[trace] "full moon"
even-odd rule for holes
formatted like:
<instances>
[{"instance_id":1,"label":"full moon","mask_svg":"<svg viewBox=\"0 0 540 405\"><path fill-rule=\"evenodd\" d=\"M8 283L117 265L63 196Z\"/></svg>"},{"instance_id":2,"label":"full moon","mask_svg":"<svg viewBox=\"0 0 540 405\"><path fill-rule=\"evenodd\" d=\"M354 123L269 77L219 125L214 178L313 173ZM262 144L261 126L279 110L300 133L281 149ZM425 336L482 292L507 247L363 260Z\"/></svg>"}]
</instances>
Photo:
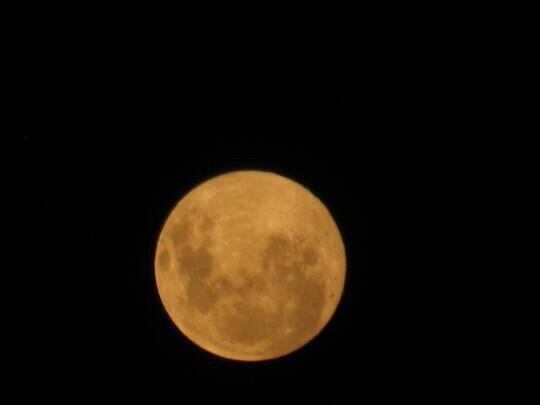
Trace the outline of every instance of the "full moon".
<instances>
[{"instance_id":1,"label":"full moon","mask_svg":"<svg viewBox=\"0 0 540 405\"><path fill-rule=\"evenodd\" d=\"M167 313L178 328L186 337L200 347L220 357L243 361L257 361L278 358L299 349L316 337L331 319L343 293L346 269L345 249L339 230L325 205L309 191L298 183L276 174L256 171L237 171L218 176L199 185L182 198L170 213L160 233L155 255L155 275L159 295Z\"/></svg>"}]
</instances>

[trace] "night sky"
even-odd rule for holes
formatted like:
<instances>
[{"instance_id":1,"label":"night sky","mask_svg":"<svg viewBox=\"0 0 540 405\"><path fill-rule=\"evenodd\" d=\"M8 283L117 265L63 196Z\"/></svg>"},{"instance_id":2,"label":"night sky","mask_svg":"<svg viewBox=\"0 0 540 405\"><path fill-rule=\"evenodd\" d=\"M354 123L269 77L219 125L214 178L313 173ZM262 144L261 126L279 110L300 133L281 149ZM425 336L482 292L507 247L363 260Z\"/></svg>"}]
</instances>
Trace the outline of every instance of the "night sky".
<instances>
[{"instance_id":1,"label":"night sky","mask_svg":"<svg viewBox=\"0 0 540 405\"><path fill-rule=\"evenodd\" d=\"M190 36L168 27L154 36L125 34L98 38L89 33L65 40L47 54L55 72L46 86L55 96L44 100L51 108L44 133L25 135L22 143L33 166L34 208L46 223L47 266L54 278L54 309L49 327L51 339L43 369L52 382L47 387L58 399L131 400L170 403L315 403L342 404L449 403L461 384L457 342L461 333L456 309L461 304L454 288L458 283L460 203L455 117L459 114L459 75L443 50L450 46L444 38L423 36L422 42L402 35L364 32L339 38L301 33L289 36L236 34ZM238 169L270 170L299 182L321 199L331 211L344 239L348 262L345 292L333 319L316 339L290 356L261 363L241 363L215 357L186 340L169 319L159 300L154 280L153 255L159 231L172 207L190 188L215 175Z\"/></svg>"}]
</instances>

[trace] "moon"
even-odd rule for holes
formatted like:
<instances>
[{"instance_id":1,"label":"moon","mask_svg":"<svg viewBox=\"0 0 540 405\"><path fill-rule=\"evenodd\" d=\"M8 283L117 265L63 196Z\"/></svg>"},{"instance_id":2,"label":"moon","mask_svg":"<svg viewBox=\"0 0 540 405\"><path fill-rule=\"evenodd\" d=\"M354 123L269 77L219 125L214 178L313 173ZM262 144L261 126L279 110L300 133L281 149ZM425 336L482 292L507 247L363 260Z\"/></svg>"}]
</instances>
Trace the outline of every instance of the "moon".
<instances>
[{"instance_id":1,"label":"moon","mask_svg":"<svg viewBox=\"0 0 540 405\"><path fill-rule=\"evenodd\" d=\"M301 348L317 336L333 316L343 293L346 270L346 260L344 244L337 226L324 204L302 185L274 173L258 171L236 171L215 177L197 186L181 199L169 214L159 236L155 258L155 277L160 298L167 313L179 330L191 341L203 349L220 357L243 361L259 361L282 357Z\"/></svg>"}]
</instances>

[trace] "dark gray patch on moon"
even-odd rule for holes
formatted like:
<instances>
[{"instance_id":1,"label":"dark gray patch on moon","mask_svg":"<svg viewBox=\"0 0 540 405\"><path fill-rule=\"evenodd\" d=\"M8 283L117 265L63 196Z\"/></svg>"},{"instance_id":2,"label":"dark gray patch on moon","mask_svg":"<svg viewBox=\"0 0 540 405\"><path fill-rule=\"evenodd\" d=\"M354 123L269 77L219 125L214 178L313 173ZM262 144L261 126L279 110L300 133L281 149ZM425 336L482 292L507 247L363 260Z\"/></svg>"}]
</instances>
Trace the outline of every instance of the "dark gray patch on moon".
<instances>
[{"instance_id":1,"label":"dark gray patch on moon","mask_svg":"<svg viewBox=\"0 0 540 405\"><path fill-rule=\"evenodd\" d=\"M253 345L270 336L276 328L278 328L282 322L280 315L272 314L256 303L246 300L238 301L234 304L234 312L228 313L221 318L216 320L216 325L221 336L228 338L229 343L235 344L240 343L243 345Z\"/></svg>"},{"instance_id":2,"label":"dark gray patch on moon","mask_svg":"<svg viewBox=\"0 0 540 405\"><path fill-rule=\"evenodd\" d=\"M187 288L187 292L188 300L189 304L193 306L197 310L201 313L204 314L208 313L213 307L217 299L214 292L205 282L206 281L196 278L194 278L189 280Z\"/></svg>"},{"instance_id":3,"label":"dark gray patch on moon","mask_svg":"<svg viewBox=\"0 0 540 405\"><path fill-rule=\"evenodd\" d=\"M170 235L173 242L175 248L178 248L186 244L193 229L192 223L186 220L185 220L173 227L174 228L170 231Z\"/></svg>"},{"instance_id":4,"label":"dark gray patch on moon","mask_svg":"<svg viewBox=\"0 0 540 405\"><path fill-rule=\"evenodd\" d=\"M306 265L310 265L311 266L317 264L318 260L318 256L317 252L313 247L309 246L304 249L303 256L303 260Z\"/></svg>"},{"instance_id":5,"label":"dark gray patch on moon","mask_svg":"<svg viewBox=\"0 0 540 405\"><path fill-rule=\"evenodd\" d=\"M291 261L293 257L292 245L288 239L283 235L276 234L269 237L268 240L267 245L263 253L262 260L262 266L268 273L271 269L276 277L283 277L292 270Z\"/></svg>"},{"instance_id":6,"label":"dark gray patch on moon","mask_svg":"<svg viewBox=\"0 0 540 405\"><path fill-rule=\"evenodd\" d=\"M243 268L239 270L239 272L242 283L235 288L235 293L240 294L244 294L249 291L253 291L260 294L266 289L266 282L264 277L260 275L254 274Z\"/></svg>"},{"instance_id":7,"label":"dark gray patch on moon","mask_svg":"<svg viewBox=\"0 0 540 405\"><path fill-rule=\"evenodd\" d=\"M212 218L208 216L204 216L202 220L201 222L200 220L199 228L202 234L206 234L211 233L215 226L215 222Z\"/></svg>"},{"instance_id":8,"label":"dark gray patch on moon","mask_svg":"<svg viewBox=\"0 0 540 405\"><path fill-rule=\"evenodd\" d=\"M235 291L235 289L231 282L227 278L219 277L215 282L215 287L217 291L219 291L220 295L226 296L231 294L231 293Z\"/></svg>"},{"instance_id":9,"label":"dark gray patch on moon","mask_svg":"<svg viewBox=\"0 0 540 405\"><path fill-rule=\"evenodd\" d=\"M214 305L217 299L215 293L206 282L212 271L213 265L213 261L212 257L208 251L204 246L197 249L192 249L189 245L185 245L180 251L178 256L179 268L178 270L181 277L187 277L187 292L188 304L194 307L195 309L204 314L209 312Z\"/></svg>"},{"instance_id":10,"label":"dark gray patch on moon","mask_svg":"<svg viewBox=\"0 0 540 405\"><path fill-rule=\"evenodd\" d=\"M196 249L191 248L188 244L182 248L178 256L180 276L185 275L191 278L196 278L203 279L208 277L212 271L213 263L212 257L208 251L204 246Z\"/></svg>"},{"instance_id":11,"label":"dark gray patch on moon","mask_svg":"<svg viewBox=\"0 0 540 405\"><path fill-rule=\"evenodd\" d=\"M212 231L215 226L215 222L210 216L200 216L197 210L193 208L188 210L188 214L184 216L182 220L171 229L170 234L174 247L178 264L178 272L180 277L186 279L187 304L203 314L208 313L214 306L217 300L216 293L208 284L208 278L212 272L213 266L213 259L208 249L212 244ZM202 237L200 247L193 249L188 242L192 237L194 229L198 229Z\"/></svg>"},{"instance_id":12,"label":"dark gray patch on moon","mask_svg":"<svg viewBox=\"0 0 540 405\"><path fill-rule=\"evenodd\" d=\"M316 264L318 260L317 252L312 248L301 249L285 235L276 234L269 237L261 258L261 263L266 275L255 277L244 271L246 282L235 294L244 294L248 288L261 293L271 288L274 293L270 293L278 307L278 311L272 311L257 302L243 301L235 303L235 310L217 321L217 327L221 335L228 338L232 344L253 345L265 340L272 342L267 349L278 354L291 351L298 342L307 342L318 330L325 303L325 285L321 282L307 277L306 272L307 267ZM292 309L286 310L287 303L293 301L297 304Z\"/></svg>"},{"instance_id":13,"label":"dark gray patch on moon","mask_svg":"<svg viewBox=\"0 0 540 405\"><path fill-rule=\"evenodd\" d=\"M300 276L296 281L298 290L295 295L298 303L295 308L290 314L287 320L288 327L292 330L291 337L297 336L300 337L315 333L316 330L319 325L319 321L325 304L324 287L322 283ZM297 342L299 340L294 337L293 341Z\"/></svg>"},{"instance_id":14,"label":"dark gray patch on moon","mask_svg":"<svg viewBox=\"0 0 540 405\"><path fill-rule=\"evenodd\" d=\"M171 263L171 259L170 254L168 250L161 250L163 251L159 254L158 261L159 268L163 271L168 271Z\"/></svg>"}]
</instances>

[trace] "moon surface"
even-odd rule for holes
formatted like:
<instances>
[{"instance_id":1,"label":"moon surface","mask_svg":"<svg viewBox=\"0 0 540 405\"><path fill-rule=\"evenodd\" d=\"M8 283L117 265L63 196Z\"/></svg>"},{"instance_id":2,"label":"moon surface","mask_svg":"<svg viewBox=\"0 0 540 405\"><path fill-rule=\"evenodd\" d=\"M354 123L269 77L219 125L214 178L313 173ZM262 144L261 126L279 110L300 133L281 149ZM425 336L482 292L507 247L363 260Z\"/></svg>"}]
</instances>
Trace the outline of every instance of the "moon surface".
<instances>
[{"instance_id":1,"label":"moon surface","mask_svg":"<svg viewBox=\"0 0 540 405\"><path fill-rule=\"evenodd\" d=\"M182 198L169 215L160 234L155 255L155 274L159 295L168 314L174 323L187 338L205 350L224 358L245 361L256 361L277 358L293 352L311 341L328 323L335 311L344 289L346 262L344 245L338 229L330 213L320 200L300 184L276 174L256 171L237 171L218 176L199 185Z\"/></svg>"}]
</instances>

